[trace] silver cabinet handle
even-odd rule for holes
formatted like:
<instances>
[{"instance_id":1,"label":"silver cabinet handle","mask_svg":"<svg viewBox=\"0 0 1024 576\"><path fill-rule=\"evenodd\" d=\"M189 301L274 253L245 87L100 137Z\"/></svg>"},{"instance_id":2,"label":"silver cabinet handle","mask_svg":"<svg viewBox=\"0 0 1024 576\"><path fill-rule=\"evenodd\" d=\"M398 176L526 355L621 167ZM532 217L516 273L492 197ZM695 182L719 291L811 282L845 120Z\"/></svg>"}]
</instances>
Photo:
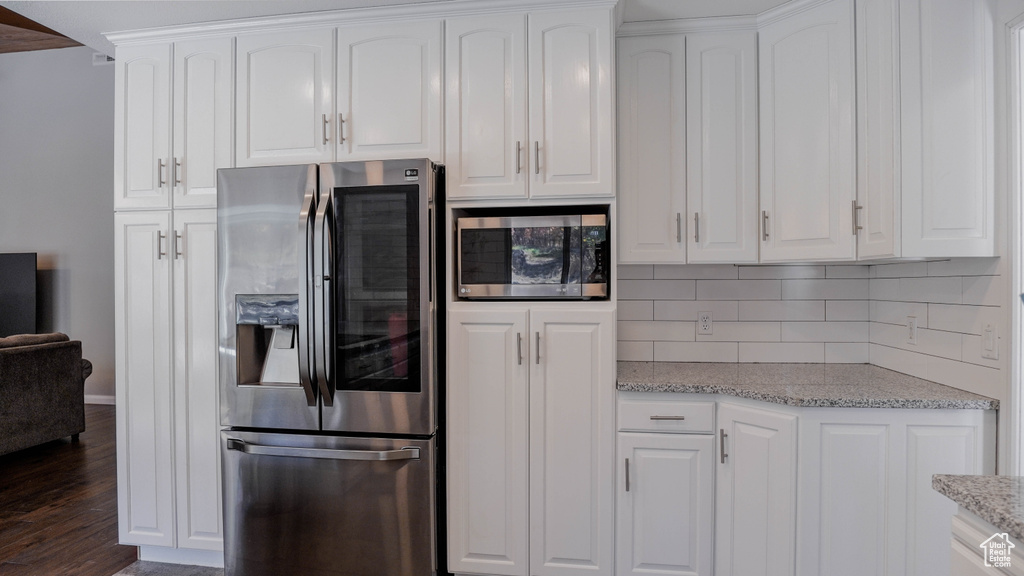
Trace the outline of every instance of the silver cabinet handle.
<instances>
[{"instance_id":1,"label":"silver cabinet handle","mask_svg":"<svg viewBox=\"0 0 1024 576\"><path fill-rule=\"evenodd\" d=\"M179 231L175 231L174 238L174 258L178 259L183 256L180 246L182 239L182 235Z\"/></svg>"},{"instance_id":2,"label":"silver cabinet handle","mask_svg":"<svg viewBox=\"0 0 1024 576\"><path fill-rule=\"evenodd\" d=\"M535 141L534 144L535 168L535 174L538 175L540 174L540 164L539 145L539 141Z\"/></svg>"},{"instance_id":3,"label":"silver cabinet handle","mask_svg":"<svg viewBox=\"0 0 1024 576\"><path fill-rule=\"evenodd\" d=\"M374 451L352 450L342 450L314 448L271 446L249 443L239 439L227 438L227 449L255 455L344 460L379 461L408 460L418 460L420 456L420 449L416 447L404 447L398 450Z\"/></svg>"},{"instance_id":4,"label":"silver cabinet handle","mask_svg":"<svg viewBox=\"0 0 1024 576\"><path fill-rule=\"evenodd\" d=\"M516 141L516 174L521 174L521 164L522 148L521 141Z\"/></svg>"},{"instance_id":5,"label":"silver cabinet handle","mask_svg":"<svg viewBox=\"0 0 1024 576\"><path fill-rule=\"evenodd\" d=\"M173 158L173 170L172 174L174 186L179 186L182 182L180 173L182 165L182 161L177 158Z\"/></svg>"},{"instance_id":6,"label":"silver cabinet handle","mask_svg":"<svg viewBox=\"0 0 1024 576\"><path fill-rule=\"evenodd\" d=\"M536 364L540 365L541 355L540 348L541 336L539 331L535 333L536 349Z\"/></svg>"},{"instance_id":7,"label":"silver cabinet handle","mask_svg":"<svg viewBox=\"0 0 1024 576\"><path fill-rule=\"evenodd\" d=\"M629 458L625 458L625 491L628 492L630 491L630 473Z\"/></svg>"},{"instance_id":8,"label":"silver cabinet handle","mask_svg":"<svg viewBox=\"0 0 1024 576\"><path fill-rule=\"evenodd\" d=\"M163 248L163 243L166 236L163 232L158 230L157 233L157 258L159 261L162 257L167 255Z\"/></svg>"},{"instance_id":9,"label":"silver cabinet handle","mask_svg":"<svg viewBox=\"0 0 1024 576\"><path fill-rule=\"evenodd\" d=\"M769 237L768 227L769 223L769 216L767 211L762 211L762 233L764 241L768 241Z\"/></svg>"},{"instance_id":10,"label":"silver cabinet handle","mask_svg":"<svg viewBox=\"0 0 1024 576\"><path fill-rule=\"evenodd\" d=\"M344 127L345 121L342 113L338 113L338 121L339 143L342 144L346 141L344 134Z\"/></svg>"},{"instance_id":11,"label":"silver cabinet handle","mask_svg":"<svg viewBox=\"0 0 1024 576\"><path fill-rule=\"evenodd\" d=\"M694 215L695 240L698 245L700 242L700 236L699 234L700 230L700 226L699 213L695 212Z\"/></svg>"},{"instance_id":12,"label":"silver cabinet handle","mask_svg":"<svg viewBox=\"0 0 1024 576\"><path fill-rule=\"evenodd\" d=\"M518 365L522 365L523 361L522 346L522 334L517 332L517 347Z\"/></svg>"},{"instance_id":13,"label":"silver cabinet handle","mask_svg":"<svg viewBox=\"0 0 1024 576\"><path fill-rule=\"evenodd\" d=\"M677 244L682 242L682 220L681 213L676 213L676 225L677 229L676 240Z\"/></svg>"},{"instance_id":14,"label":"silver cabinet handle","mask_svg":"<svg viewBox=\"0 0 1024 576\"><path fill-rule=\"evenodd\" d=\"M853 199L852 204L852 233L855 237L858 233L858 231L863 229L863 227L859 225L859 212L863 207L857 205L857 201Z\"/></svg>"},{"instance_id":15,"label":"silver cabinet handle","mask_svg":"<svg viewBox=\"0 0 1024 576\"><path fill-rule=\"evenodd\" d=\"M724 429L720 429L720 463L725 464L726 459L728 455L725 450L725 441L728 436Z\"/></svg>"},{"instance_id":16,"label":"silver cabinet handle","mask_svg":"<svg viewBox=\"0 0 1024 576\"><path fill-rule=\"evenodd\" d=\"M322 139L324 145L328 144L329 140L329 134L328 130L329 124L329 120L326 114L322 114Z\"/></svg>"},{"instance_id":17,"label":"silver cabinet handle","mask_svg":"<svg viewBox=\"0 0 1024 576\"><path fill-rule=\"evenodd\" d=\"M681 421L685 420L685 416L672 416L652 415L649 420L656 421Z\"/></svg>"},{"instance_id":18,"label":"silver cabinet handle","mask_svg":"<svg viewBox=\"0 0 1024 576\"><path fill-rule=\"evenodd\" d=\"M166 165L162 158L158 160L158 188L162 188L166 182L164 178L164 173Z\"/></svg>"}]
</instances>

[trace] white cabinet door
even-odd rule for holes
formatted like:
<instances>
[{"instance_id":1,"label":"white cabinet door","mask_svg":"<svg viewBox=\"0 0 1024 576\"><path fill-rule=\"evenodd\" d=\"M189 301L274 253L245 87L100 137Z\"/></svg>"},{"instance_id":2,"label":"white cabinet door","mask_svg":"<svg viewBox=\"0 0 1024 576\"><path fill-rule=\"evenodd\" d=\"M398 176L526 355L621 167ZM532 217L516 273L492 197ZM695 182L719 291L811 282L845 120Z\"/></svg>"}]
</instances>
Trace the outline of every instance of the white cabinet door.
<instances>
[{"instance_id":1,"label":"white cabinet door","mask_svg":"<svg viewBox=\"0 0 1024 576\"><path fill-rule=\"evenodd\" d=\"M443 161L441 88L442 78L442 23L439 19L419 22L378 24L339 29L337 118L328 120L331 138L338 138L338 161L372 159L405 158L427 158L439 162Z\"/></svg>"},{"instance_id":2,"label":"white cabinet door","mask_svg":"<svg viewBox=\"0 0 1024 576\"><path fill-rule=\"evenodd\" d=\"M619 433L618 440L619 468L622 472L617 496L618 506L617 574L636 576L655 574L682 576L712 576L714 509L714 437L710 435Z\"/></svg>"},{"instance_id":3,"label":"white cabinet door","mask_svg":"<svg viewBox=\"0 0 1024 576\"><path fill-rule=\"evenodd\" d=\"M171 216L170 211L115 213L115 325L119 542L123 544L173 546L175 542L173 424L173 407L171 341Z\"/></svg>"},{"instance_id":4,"label":"white cabinet door","mask_svg":"<svg viewBox=\"0 0 1024 576\"><path fill-rule=\"evenodd\" d=\"M615 310L575 307L571 309L532 309L530 315L531 348L530 377L530 444L529 463L530 485L530 575L553 576L586 574L611 576L614 572L614 453L615 443L614 398L616 375L614 330Z\"/></svg>"},{"instance_id":5,"label":"white cabinet door","mask_svg":"<svg viewBox=\"0 0 1024 576\"><path fill-rule=\"evenodd\" d=\"M528 397L529 351L526 308L478 311L451 311L449 315L447 414L448 460L448 568L455 572L525 576L528 571L528 440L529 430Z\"/></svg>"},{"instance_id":6,"label":"white cabinet door","mask_svg":"<svg viewBox=\"0 0 1024 576\"><path fill-rule=\"evenodd\" d=\"M899 39L898 0L858 0L856 4L857 130L857 222L860 228L857 232L857 253L859 259L899 257L900 250L901 203L899 137Z\"/></svg>"},{"instance_id":7,"label":"white cabinet door","mask_svg":"<svg viewBox=\"0 0 1024 576\"><path fill-rule=\"evenodd\" d=\"M170 155L170 79L171 45L166 43L151 45L120 47L116 53L115 86L115 208L170 208L171 204L169 159Z\"/></svg>"},{"instance_id":8,"label":"white cabinet door","mask_svg":"<svg viewBox=\"0 0 1024 576\"><path fill-rule=\"evenodd\" d=\"M855 186L853 0L833 0L802 12L782 17L764 26L759 32L760 129L762 237L761 258L763 262L806 260L849 260L854 258L856 246L852 220L854 214Z\"/></svg>"},{"instance_id":9,"label":"white cabinet door","mask_svg":"<svg viewBox=\"0 0 1024 576\"><path fill-rule=\"evenodd\" d=\"M529 167L527 159L526 16L522 14L454 18L446 21L446 65L447 87L446 112L446 151L447 195L452 199L475 198L526 198Z\"/></svg>"},{"instance_id":10,"label":"white cabinet door","mask_svg":"<svg viewBox=\"0 0 1024 576\"><path fill-rule=\"evenodd\" d=\"M901 129L903 226L903 255L918 257L994 256L994 96L993 32L995 25L990 1L985 0L900 0Z\"/></svg>"},{"instance_id":11,"label":"white cabinet door","mask_svg":"<svg viewBox=\"0 0 1024 576\"><path fill-rule=\"evenodd\" d=\"M172 247L174 292L174 321L175 473L177 504L177 547L213 550L222 550L221 492L219 436L220 420L217 366L217 251L216 210L175 211Z\"/></svg>"},{"instance_id":12,"label":"white cabinet door","mask_svg":"<svg viewBox=\"0 0 1024 576\"><path fill-rule=\"evenodd\" d=\"M691 263L735 262L758 262L757 219L757 35L752 32L690 34L686 38L686 192L687 204L686 217L692 226L687 235L687 261ZM680 163L680 156L670 160Z\"/></svg>"},{"instance_id":13,"label":"white cabinet door","mask_svg":"<svg viewBox=\"0 0 1024 576\"><path fill-rule=\"evenodd\" d=\"M241 35L237 37L236 56L236 166L242 166L327 162L334 161L333 122L334 29L312 29Z\"/></svg>"},{"instance_id":14,"label":"white cabinet door","mask_svg":"<svg viewBox=\"0 0 1024 576\"><path fill-rule=\"evenodd\" d=\"M612 134L613 108L613 53L612 14L604 9L557 12L533 12L528 16L529 134L530 193L531 197L612 196L615 189Z\"/></svg>"},{"instance_id":15,"label":"white cabinet door","mask_svg":"<svg viewBox=\"0 0 1024 576\"><path fill-rule=\"evenodd\" d=\"M619 38L617 51L619 196L618 209L619 263L686 263L686 180L685 37L681 35Z\"/></svg>"},{"instance_id":16,"label":"white cabinet door","mask_svg":"<svg viewBox=\"0 0 1024 576\"><path fill-rule=\"evenodd\" d=\"M716 493L715 575L724 576L744 576L753 575L776 576L793 575L795 568L796 531L796 445L797 419L794 415L722 402L718 409L720 451Z\"/></svg>"},{"instance_id":17,"label":"white cabinet door","mask_svg":"<svg viewBox=\"0 0 1024 576\"><path fill-rule=\"evenodd\" d=\"M173 153L170 170L175 207L216 207L217 169L232 167L233 58L231 37L177 42L174 46L173 96Z\"/></svg>"}]
</instances>

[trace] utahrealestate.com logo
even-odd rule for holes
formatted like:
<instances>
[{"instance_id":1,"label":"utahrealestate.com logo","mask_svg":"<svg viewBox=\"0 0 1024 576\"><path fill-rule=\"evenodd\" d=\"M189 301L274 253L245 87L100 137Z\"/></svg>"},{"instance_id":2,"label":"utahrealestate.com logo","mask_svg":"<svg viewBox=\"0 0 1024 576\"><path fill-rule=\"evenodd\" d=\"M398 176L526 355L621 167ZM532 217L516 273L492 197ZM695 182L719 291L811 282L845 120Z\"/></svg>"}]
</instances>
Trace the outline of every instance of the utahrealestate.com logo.
<instances>
[{"instance_id":1,"label":"utahrealestate.com logo","mask_svg":"<svg viewBox=\"0 0 1024 576\"><path fill-rule=\"evenodd\" d=\"M986 567L1007 568L1011 568L1011 549L1016 546L1011 542L1007 533L997 533L980 544L983 551L984 563Z\"/></svg>"}]
</instances>

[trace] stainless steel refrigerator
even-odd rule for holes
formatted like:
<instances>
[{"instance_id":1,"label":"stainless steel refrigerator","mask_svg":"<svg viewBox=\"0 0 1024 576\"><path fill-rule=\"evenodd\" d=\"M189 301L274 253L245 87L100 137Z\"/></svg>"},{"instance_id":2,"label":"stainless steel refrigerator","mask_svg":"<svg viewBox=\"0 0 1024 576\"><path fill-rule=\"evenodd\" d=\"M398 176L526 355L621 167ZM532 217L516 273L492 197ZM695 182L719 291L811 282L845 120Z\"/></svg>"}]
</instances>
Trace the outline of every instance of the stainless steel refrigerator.
<instances>
[{"instance_id":1,"label":"stainless steel refrigerator","mask_svg":"<svg viewBox=\"0 0 1024 576\"><path fill-rule=\"evenodd\" d=\"M252 576L290 574L344 576L375 574L428 576L437 572L439 379L442 312L438 311L436 257L442 238L435 205L443 202L443 168L426 160L387 161L225 169L218 172L218 247L219 333L226 576Z\"/></svg>"}]
</instances>

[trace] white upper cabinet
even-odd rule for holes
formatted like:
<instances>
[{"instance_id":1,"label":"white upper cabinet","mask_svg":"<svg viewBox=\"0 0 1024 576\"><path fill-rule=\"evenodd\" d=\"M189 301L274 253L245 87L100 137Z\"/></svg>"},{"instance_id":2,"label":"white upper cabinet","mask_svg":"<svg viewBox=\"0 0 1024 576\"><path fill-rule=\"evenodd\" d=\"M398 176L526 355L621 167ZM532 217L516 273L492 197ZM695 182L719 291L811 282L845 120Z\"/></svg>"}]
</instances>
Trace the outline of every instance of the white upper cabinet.
<instances>
[{"instance_id":1,"label":"white upper cabinet","mask_svg":"<svg viewBox=\"0 0 1024 576\"><path fill-rule=\"evenodd\" d=\"M172 47L166 43L151 45L119 47L116 54L115 87L115 208L170 208L171 196L168 186L170 154L170 67Z\"/></svg>"},{"instance_id":2,"label":"white upper cabinet","mask_svg":"<svg viewBox=\"0 0 1024 576\"><path fill-rule=\"evenodd\" d=\"M695 33L686 36L686 190L687 218L691 227L687 236L687 261L691 263L758 262L757 223L757 37L754 31L729 33Z\"/></svg>"},{"instance_id":3,"label":"white upper cabinet","mask_svg":"<svg viewBox=\"0 0 1024 576\"><path fill-rule=\"evenodd\" d=\"M442 21L401 22L338 28L339 47L337 85L337 118L328 119L329 129L337 139L338 161L393 158L428 158L440 162L443 158L441 118L441 88Z\"/></svg>"},{"instance_id":4,"label":"white upper cabinet","mask_svg":"<svg viewBox=\"0 0 1024 576\"><path fill-rule=\"evenodd\" d=\"M618 157L619 161L618 224L619 263L686 263L686 176L685 37L679 34L652 36L625 37L618 39L617 58Z\"/></svg>"},{"instance_id":5,"label":"white upper cabinet","mask_svg":"<svg viewBox=\"0 0 1024 576\"><path fill-rule=\"evenodd\" d=\"M903 225L903 256L928 257L995 256L994 223L994 115L993 14L988 0L899 0L901 85L900 89Z\"/></svg>"},{"instance_id":6,"label":"white upper cabinet","mask_svg":"<svg viewBox=\"0 0 1024 576\"><path fill-rule=\"evenodd\" d=\"M334 145L331 128L333 117L334 28L242 34L237 38L236 133L236 165L241 166L327 162L334 161Z\"/></svg>"},{"instance_id":7,"label":"white upper cabinet","mask_svg":"<svg viewBox=\"0 0 1024 576\"><path fill-rule=\"evenodd\" d=\"M614 196L612 81L613 42L611 12L607 9L580 10L456 18L448 20L447 43L447 135L449 198L500 198Z\"/></svg>"},{"instance_id":8,"label":"white upper cabinet","mask_svg":"<svg viewBox=\"0 0 1024 576\"><path fill-rule=\"evenodd\" d=\"M216 203L216 169L231 166L231 140L232 38L209 39L117 47L115 122L115 209L168 209L172 207L214 207Z\"/></svg>"},{"instance_id":9,"label":"white upper cabinet","mask_svg":"<svg viewBox=\"0 0 1024 576\"><path fill-rule=\"evenodd\" d=\"M232 99L233 79L232 39L228 38L180 41L174 44L173 107L173 152L171 178L174 191L173 207L216 207L217 169L232 167Z\"/></svg>"},{"instance_id":10,"label":"white upper cabinet","mask_svg":"<svg viewBox=\"0 0 1024 576\"><path fill-rule=\"evenodd\" d=\"M796 13L777 17L761 28L759 34L760 106L760 159L762 235L761 262L809 260L849 260L855 258L856 247L853 224L855 191L854 86L854 13L852 0L833 0Z\"/></svg>"}]
</instances>

